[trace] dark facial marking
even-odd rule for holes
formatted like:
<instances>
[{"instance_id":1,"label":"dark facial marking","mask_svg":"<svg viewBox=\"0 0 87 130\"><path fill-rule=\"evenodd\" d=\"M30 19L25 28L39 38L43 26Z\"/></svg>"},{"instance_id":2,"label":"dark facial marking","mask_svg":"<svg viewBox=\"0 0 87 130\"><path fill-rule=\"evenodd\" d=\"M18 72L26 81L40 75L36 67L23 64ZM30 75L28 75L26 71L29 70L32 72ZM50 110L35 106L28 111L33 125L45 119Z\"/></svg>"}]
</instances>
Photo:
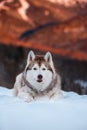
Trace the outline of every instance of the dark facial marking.
<instances>
[{"instance_id":1,"label":"dark facial marking","mask_svg":"<svg viewBox=\"0 0 87 130\"><path fill-rule=\"evenodd\" d=\"M53 73L53 71L51 67L48 63L45 63L46 68Z\"/></svg>"},{"instance_id":2,"label":"dark facial marking","mask_svg":"<svg viewBox=\"0 0 87 130\"><path fill-rule=\"evenodd\" d=\"M34 64L33 60L28 66L26 69L26 73L28 70L32 70L32 68Z\"/></svg>"},{"instance_id":3,"label":"dark facial marking","mask_svg":"<svg viewBox=\"0 0 87 130\"><path fill-rule=\"evenodd\" d=\"M31 70L31 68L29 68L29 65L26 69L26 73L28 70Z\"/></svg>"}]
</instances>

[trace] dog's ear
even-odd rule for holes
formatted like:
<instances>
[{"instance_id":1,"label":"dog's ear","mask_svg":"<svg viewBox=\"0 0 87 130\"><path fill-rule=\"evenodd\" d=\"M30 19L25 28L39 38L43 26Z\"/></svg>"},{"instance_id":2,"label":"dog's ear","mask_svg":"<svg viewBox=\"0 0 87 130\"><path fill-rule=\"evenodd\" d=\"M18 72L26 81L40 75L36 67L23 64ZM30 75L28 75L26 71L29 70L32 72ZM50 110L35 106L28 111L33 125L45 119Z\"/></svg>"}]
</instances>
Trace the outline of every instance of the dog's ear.
<instances>
[{"instance_id":1,"label":"dog's ear","mask_svg":"<svg viewBox=\"0 0 87 130\"><path fill-rule=\"evenodd\" d=\"M44 57L47 62L49 63L52 68L52 69L55 74L54 62L53 64L52 56L50 52L47 52Z\"/></svg>"},{"instance_id":2,"label":"dog's ear","mask_svg":"<svg viewBox=\"0 0 87 130\"><path fill-rule=\"evenodd\" d=\"M50 63L52 63L52 56L50 52L47 52L45 55L45 60Z\"/></svg>"},{"instance_id":3,"label":"dog's ear","mask_svg":"<svg viewBox=\"0 0 87 130\"><path fill-rule=\"evenodd\" d=\"M29 63L35 59L35 55L33 51L31 50L28 54L27 63Z\"/></svg>"}]
</instances>

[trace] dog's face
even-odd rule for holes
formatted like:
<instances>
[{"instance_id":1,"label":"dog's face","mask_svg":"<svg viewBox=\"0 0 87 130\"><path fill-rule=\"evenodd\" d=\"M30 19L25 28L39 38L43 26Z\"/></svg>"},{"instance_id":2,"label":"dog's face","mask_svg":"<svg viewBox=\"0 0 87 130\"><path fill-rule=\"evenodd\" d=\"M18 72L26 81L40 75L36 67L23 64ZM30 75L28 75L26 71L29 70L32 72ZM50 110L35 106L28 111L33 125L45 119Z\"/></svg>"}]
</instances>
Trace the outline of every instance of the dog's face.
<instances>
[{"instance_id":1,"label":"dog's face","mask_svg":"<svg viewBox=\"0 0 87 130\"><path fill-rule=\"evenodd\" d=\"M27 64L25 71L26 73L26 80L36 89L42 91L47 87L49 86L51 82L53 77L54 69L52 58L51 53L49 52L46 53L45 56L35 55L33 51L30 51L28 55Z\"/></svg>"}]
</instances>

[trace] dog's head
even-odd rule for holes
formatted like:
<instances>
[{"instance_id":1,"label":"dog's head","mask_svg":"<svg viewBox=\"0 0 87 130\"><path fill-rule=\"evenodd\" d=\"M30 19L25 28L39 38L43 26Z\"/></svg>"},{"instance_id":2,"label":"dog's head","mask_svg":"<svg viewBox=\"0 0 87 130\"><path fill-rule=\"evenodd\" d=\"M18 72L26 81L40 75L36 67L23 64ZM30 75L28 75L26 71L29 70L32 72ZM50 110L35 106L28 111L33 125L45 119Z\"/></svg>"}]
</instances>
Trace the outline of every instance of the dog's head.
<instances>
[{"instance_id":1,"label":"dog's head","mask_svg":"<svg viewBox=\"0 0 87 130\"><path fill-rule=\"evenodd\" d=\"M54 64L53 66L52 56L50 52L47 52L44 56L42 55L35 55L33 51L30 51L28 55L26 69L25 67L26 79L35 89L42 91L48 87L52 81L54 73L55 73Z\"/></svg>"}]
</instances>

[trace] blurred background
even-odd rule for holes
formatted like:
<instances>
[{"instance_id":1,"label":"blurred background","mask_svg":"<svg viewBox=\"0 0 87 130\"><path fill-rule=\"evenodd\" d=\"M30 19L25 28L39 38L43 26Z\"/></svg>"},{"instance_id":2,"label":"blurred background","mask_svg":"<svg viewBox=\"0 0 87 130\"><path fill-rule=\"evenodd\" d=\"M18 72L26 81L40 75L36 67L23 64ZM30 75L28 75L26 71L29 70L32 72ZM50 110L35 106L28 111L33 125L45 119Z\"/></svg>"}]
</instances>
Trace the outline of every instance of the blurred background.
<instances>
[{"instance_id":1,"label":"blurred background","mask_svg":"<svg viewBox=\"0 0 87 130\"><path fill-rule=\"evenodd\" d=\"M62 80L62 89L66 91L73 91L78 93L79 94L87 94L87 0L0 0L0 86L6 87L9 88L13 88L14 83L15 81L16 75L23 71L26 64L27 55L29 50L34 50L36 54L45 54L46 51L50 51L52 53L54 62L55 63L56 71L61 74Z\"/></svg>"}]
</instances>

